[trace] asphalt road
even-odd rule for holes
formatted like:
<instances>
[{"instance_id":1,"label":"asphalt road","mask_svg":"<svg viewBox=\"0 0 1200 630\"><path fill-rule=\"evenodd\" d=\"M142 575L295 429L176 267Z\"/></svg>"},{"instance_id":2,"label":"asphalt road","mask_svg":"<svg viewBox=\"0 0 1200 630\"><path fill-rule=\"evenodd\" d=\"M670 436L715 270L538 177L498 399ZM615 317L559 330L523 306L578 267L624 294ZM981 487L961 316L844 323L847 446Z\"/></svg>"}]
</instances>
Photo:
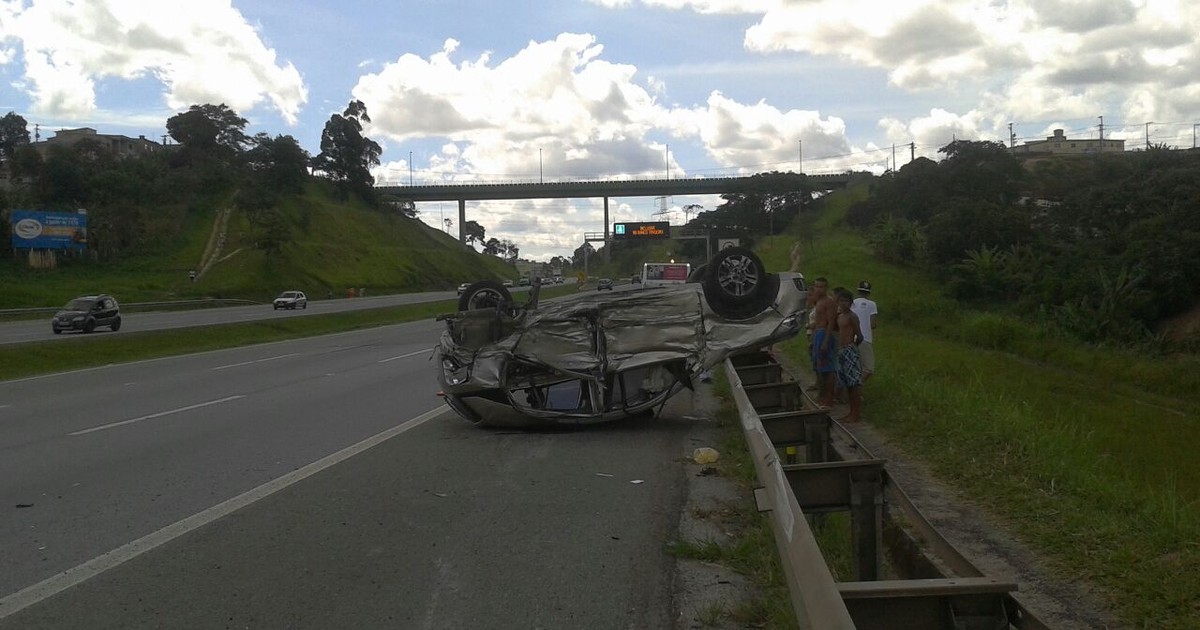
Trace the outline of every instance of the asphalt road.
<instances>
[{"instance_id":1,"label":"asphalt road","mask_svg":"<svg viewBox=\"0 0 1200 630\"><path fill-rule=\"evenodd\" d=\"M442 291L378 296L374 297L316 300L310 302L305 310L274 310L270 304L173 311L131 312L126 307L122 312L122 326L119 332L113 333L102 327L91 335L118 335L141 331L172 329L332 313L385 307L425 302L457 299L454 291ZM43 318L0 323L0 344L5 344L55 340L67 341L88 336L77 332L70 332L54 335L51 330L49 314Z\"/></svg>"},{"instance_id":2,"label":"asphalt road","mask_svg":"<svg viewBox=\"0 0 1200 630\"><path fill-rule=\"evenodd\" d=\"M0 383L0 545L0 628L670 628L672 561L663 546L675 533L687 484L682 460L694 447L687 395L678 396L662 418L565 431L503 432L480 430L441 410L429 354L440 325L427 321L357 332L115 366Z\"/></svg>"},{"instance_id":3,"label":"asphalt road","mask_svg":"<svg viewBox=\"0 0 1200 630\"><path fill-rule=\"evenodd\" d=\"M457 300L457 294L453 291L394 294L370 297L318 300L310 301L305 309L291 310L286 309L276 310L269 304L172 311L130 312L128 308L123 308L121 330L114 333L105 328L98 329L90 335L77 332L65 332L56 336L51 330L50 315L34 320L0 322L0 345L53 340L66 341L97 335L127 334L132 332L173 329L264 320L287 317L296 317L362 310L436 301ZM518 301L525 300L529 287L511 287L510 291Z\"/></svg>"}]
</instances>

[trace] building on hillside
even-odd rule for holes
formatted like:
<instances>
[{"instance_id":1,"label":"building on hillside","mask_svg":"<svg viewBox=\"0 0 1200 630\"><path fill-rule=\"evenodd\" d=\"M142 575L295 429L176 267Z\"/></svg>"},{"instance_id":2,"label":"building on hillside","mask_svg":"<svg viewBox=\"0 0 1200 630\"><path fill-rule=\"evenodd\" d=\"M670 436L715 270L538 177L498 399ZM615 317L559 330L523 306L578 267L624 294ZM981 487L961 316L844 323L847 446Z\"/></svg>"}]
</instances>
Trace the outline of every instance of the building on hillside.
<instances>
[{"instance_id":1,"label":"building on hillside","mask_svg":"<svg viewBox=\"0 0 1200 630\"><path fill-rule=\"evenodd\" d=\"M1042 140L1026 142L1022 145L1012 147L1013 154L1019 156L1076 155L1091 155L1103 153L1124 153L1124 139L1071 139L1066 137L1063 129L1054 129L1054 135Z\"/></svg>"},{"instance_id":2,"label":"building on hillside","mask_svg":"<svg viewBox=\"0 0 1200 630\"><path fill-rule=\"evenodd\" d=\"M133 138L127 136L112 134L100 134L93 128L59 129L55 135L45 140L31 143L32 147L45 157L50 149L55 146L70 147L86 140L91 141L102 148L106 149L116 156L123 157L142 155L163 149L165 145L147 139L144 135Z\"/></svg>"}]
</instances>

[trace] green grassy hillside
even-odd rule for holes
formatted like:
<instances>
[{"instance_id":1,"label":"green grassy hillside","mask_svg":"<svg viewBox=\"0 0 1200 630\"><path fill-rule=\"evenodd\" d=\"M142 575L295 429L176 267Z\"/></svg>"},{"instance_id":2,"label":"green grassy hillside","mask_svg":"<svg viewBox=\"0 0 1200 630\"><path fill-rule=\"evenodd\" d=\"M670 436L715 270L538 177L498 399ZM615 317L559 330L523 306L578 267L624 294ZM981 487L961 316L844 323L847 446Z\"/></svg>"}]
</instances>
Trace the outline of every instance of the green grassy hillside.
<instances>
[{"instance_id":1,"label":"green grassy hillside","mask_svg":"<svg viewBox=\"0 0 1200 630\"><path fill-rule=\"evenodd\" d=\"M842 227L845 209L862 189L835 194L815 221L784 236L764 240L757 249L769 269L787 268L789 246L798 239L804 246L802 270L809 279L825 275L833 286L855 287L863 278L871 281L880 312L876 334L877 374L865 387L864 419L991 512L1046 558L1065 580L1084 580L1096 588L1127 627L1200 628L1200 463L1193 451L1200 438L1200 360L1194 355L1088 346L1041 328L1031 319L968 310L944 295L939 286L920 270L885 264L876 259L859 233ZM795 366L809 365L802 338L783 347Z\"/></svg>"},{"instance_id":2,"label":"green grassy hillside","mask_svg":"<svg viewBox=\"0 0 1200 630\"><path fill-rule=\"evenodd\" d=\"M30 270L22 260L0 260L0 281L6 289L0 295L0 308L58 306L78 294L109 292L125 303L206 297L237 298L266 301L283 290L300 288L316 299L345 296L349 288L365 288L368 296L388 293L451 289L460 283L485 278L517 278L517 271L494 256L481 255L458 245L456 239L417 220L371 209L357 203L336 200L321 182L310 184L305 196L286 199L281 209L288 236L280 251L269 254L255 246L257 230L245 212L234 210L229 219L220 254L195 284L189 280L188 271L201 268L219 212L217 207L188 210L175 241L159 248L162 252L104 260L63 258L55 270Z\"/></svg>"}]
</instances>

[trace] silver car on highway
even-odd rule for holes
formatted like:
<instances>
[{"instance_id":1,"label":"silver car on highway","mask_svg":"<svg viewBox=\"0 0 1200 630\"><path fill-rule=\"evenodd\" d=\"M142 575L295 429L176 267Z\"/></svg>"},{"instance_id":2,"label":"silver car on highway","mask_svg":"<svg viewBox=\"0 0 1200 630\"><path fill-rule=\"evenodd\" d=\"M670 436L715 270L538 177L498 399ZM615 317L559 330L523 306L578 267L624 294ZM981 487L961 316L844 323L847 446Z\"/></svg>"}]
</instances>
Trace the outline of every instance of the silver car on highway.
<instances>
[{"instance_id":1,"label":"silver car on highway","mask_svg":"<svg viewBox=\"0 0 1200 630\"><path fill-rule=\"evenodd\" d=\"M657 413L671 396L691 386L702 373L740 351L754 350L793 336L806 328L806 285L799 273L766 273L759 257L746 248L727 248L693 273L689 283L634 291L580 294L569 299L539 304L536 284L526 304L516 305L506 288L493 280L474 283L459 297L458 312L438 317L447 324L434 353L443 400L462 418L483 426L525 426L593 423L622 417Z\"/></svg>"}]
</instances>

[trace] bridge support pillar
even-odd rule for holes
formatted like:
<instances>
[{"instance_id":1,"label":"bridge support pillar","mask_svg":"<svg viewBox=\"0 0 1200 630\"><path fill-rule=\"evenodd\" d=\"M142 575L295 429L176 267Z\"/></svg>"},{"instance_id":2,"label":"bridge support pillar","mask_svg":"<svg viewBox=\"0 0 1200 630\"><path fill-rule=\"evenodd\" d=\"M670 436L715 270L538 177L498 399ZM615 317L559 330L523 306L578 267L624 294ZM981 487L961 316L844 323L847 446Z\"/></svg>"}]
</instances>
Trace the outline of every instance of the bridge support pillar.
<instances>
[{"instance_id":1,"label":"bridge support pillar","mask_svg":"<svg viewBox=\"0 0 1200 630\"><path fill-rule=\"evenodd\" d=\"M602 246L604 249L604 259L605 265L611 261L611 255L610 248L607 247L610 237L609 231L610 227L609 208L609 196L603 196L604 218L604 241Z\"/></svg>"},{"instance_id":2,"label":"bridge support pillar","mask_svg":"<svg viewBox=\"0 0 1200 630\"><path fill-rule=\"evenodd\" d=\"M465 223L466 223L465 212L465 199L458 199L458 230L460 243L465 246L466 242Z\"/></svg>"}]
</instances>

